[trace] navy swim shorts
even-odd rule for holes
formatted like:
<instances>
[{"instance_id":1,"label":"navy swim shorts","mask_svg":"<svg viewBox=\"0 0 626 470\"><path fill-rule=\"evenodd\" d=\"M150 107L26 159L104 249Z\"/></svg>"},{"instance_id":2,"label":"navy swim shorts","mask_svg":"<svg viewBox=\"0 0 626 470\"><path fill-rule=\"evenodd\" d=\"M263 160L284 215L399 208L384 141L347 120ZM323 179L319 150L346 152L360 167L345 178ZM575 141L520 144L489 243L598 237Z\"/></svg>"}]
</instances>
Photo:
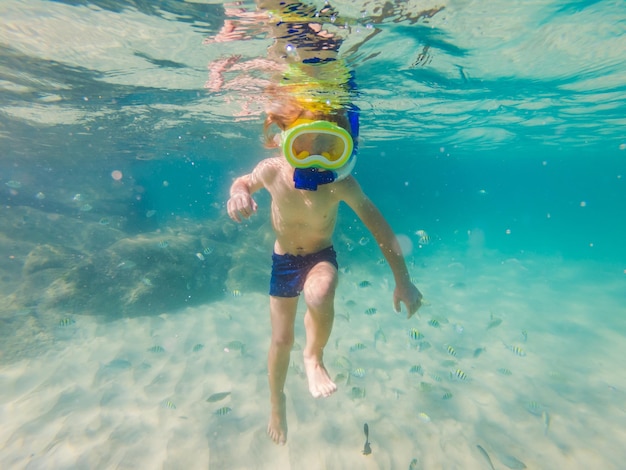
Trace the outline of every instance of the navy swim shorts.
<instances>
[{"instance_id":1,"label":"navy swim shorts","mask_svg":"<svg viewBox=\"0 0 626 470\"><path fill-rule=\"evenodd\" d=\"M338 269L338 264L336 258L336 253L333 247L330 246L316 253L305 255L297 255L287 254L279 255L275 253L271 256L273 261L269 295L277 297L297 297L302 291L308 273L317 263L326 261L330 263Z\"/></svg>"}]
</instances>

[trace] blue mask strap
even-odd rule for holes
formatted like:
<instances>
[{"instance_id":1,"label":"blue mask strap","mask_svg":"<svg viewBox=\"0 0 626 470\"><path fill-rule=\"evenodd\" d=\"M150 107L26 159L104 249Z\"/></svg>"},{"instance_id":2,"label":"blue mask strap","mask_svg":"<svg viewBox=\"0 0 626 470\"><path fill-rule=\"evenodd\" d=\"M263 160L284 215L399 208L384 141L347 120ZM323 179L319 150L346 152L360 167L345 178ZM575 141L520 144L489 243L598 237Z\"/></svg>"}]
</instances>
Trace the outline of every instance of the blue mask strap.
<instances>
[{"instance_id":1,"label":"blue mask strap","mask_svg":"<svg viewBox=\"0 0 626 470\"><path fill-rule=\"evenodd\" d=\"M314 168L295 168L293 179L295 184L295 188L312 191L316 191L319 185L327 184L335 181L336 175L333 171L321 170Z\"/></svg>"}]
</instances>

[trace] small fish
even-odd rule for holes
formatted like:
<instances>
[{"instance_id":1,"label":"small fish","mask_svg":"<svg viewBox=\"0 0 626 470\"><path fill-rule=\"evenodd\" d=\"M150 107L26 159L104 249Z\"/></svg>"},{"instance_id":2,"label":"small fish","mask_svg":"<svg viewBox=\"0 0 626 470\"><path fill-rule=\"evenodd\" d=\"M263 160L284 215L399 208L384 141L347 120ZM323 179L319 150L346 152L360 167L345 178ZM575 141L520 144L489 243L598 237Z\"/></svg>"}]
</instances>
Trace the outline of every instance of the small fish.
<instances>
[{"instance_id":1,"label":"small fish","mask_svg":"<svg viewBox=\"0 0 626 470\"><path fill-rule=\"evenodd\" d=\"M382 330L380 326L375 333L374 335L374 339L375 343L378 343L379 341L383 343L387 343L387 339L385 334L383 330Z\"/></svg>"},{"instance_id":2,"label":"small fish","mask_svg":"<svg viewBox=\"0 0 626 470\"><path fill-rule=\"evenodd\" d=\"M504 342L505 347L511 351L517 356L522 357L526 356L526 352L520 347L516 345L508 345Z\"/></svg>"},{"instance_id":3,"label":"small fish","mask_svg":"<svg viewBox=\"0 0 626 470\"><path fill-rule=\"evenodd\" d=\"M377 313L377 309L373 307L369 307L371 308L366 309L364 313L369 316L373 315Z\"/></svg>"},{"instance_id":4,"label":"small fish","mask_svg":"<svg viewBox=\"0 0 626 470\"><path fill-rule=\"evenodd\" d=\"M352 346L349 348L350 352L360 351L366 349L367 347L366 345L360 342L356 343Z\"/></svg>"},{"instance_id":5,"label":"small fish","mask_svg":"<svg viewBox=\"0 0 626 470\"><path fill-rule=\"evenodd\" d=\"M140 280L143 284L149 287L152 287L153 285L153 284L150 278L143 276Z\"/></svg>"},{"instance_id":6,"label":"small fish","mask_svg":"<svg viewBox=\"0 0 626 470\"><path fill-rule=\"evenodd\" d=\"M424 338L424 336L419 330L415 328L411 328L408 333L410 338L410 339L415 341Z\"/></svg>"},{"instance_id":7,"label":"small fish","mask_svg":"<svg viewBox=\"0 0 626 470\"><path fill-rule=\"evenodd\" d=\"M469 379L468 378L467 374L460 369L455 369L457 370L453 373L454 372L450 372L451 378L456 378L463 381L467 381Z\"/></svg>"},{"instance_id":8,"label":"small fish","mask_svg":"<svg viewBox=\"0 0 626 470\"><path fill-rule=\"evenodd\" d=\"M10 188L13 189L19 189L22 187L22 183L18 181L14 180L11 180L7 182L6 181L5 185Z\"/></svg>"},{"instance_id":9,"label":"small fish","mask_svg":"<svg viewBox=\"0 0 626 470\"><path fill-rule=\"evenodd\" d=\"M110 224L110 219L106 217L104 217L100 219L99 222L100 225L106 226Z\"/></svg>"},{"instance_id":10,"label":"small fish","mask_svg":"<svg viewBox=\"0 0 626 470\"><path fill-rule=\"evenodd\" d=\"M440 375L433 373L434 374L430 374L430 377L437 382L442 382L443 379L442 378Z\"/></svg>"},{"instance_id":11,"label":"small fish","mask_svg":"<svg viewBox=\"0 0 626 470\"><path fill-rule=\"evenodd\" d=\"M495 317L492 312L490 315L490 321L489 321L486 329L488 330L494 328L498 326L502 323L502 318L496 317Z\"/></svg>"},{"instance_id":12,"label":"small fish","mask_svg":"<svg viewBox=\"0 0 626 470\"><path fill-rule=\"evenodd\" d=\"M486 460L492 470L495 470L495 468L488 454L484 448L482 446L478 445L476 446L480 452Z\"/></svg>"},{"instance_id":13,"label":"small fish","mask_svg":"<svg viewBox=\"0 0 626 470\"><path fill-rule=\"evenodd\" d=\"M204 347L204 345L200 343L198 343L194 345L192 349L193 352L197 352L201 351Z\"/></svg>"},{"instance_id":14,"label":"small fish","mask_svg":"<svg viewBox=\"0 0 626 470\"><path fill-rule=\"evenodd\" d=\"M356 386L355 386L351 388L350 395L352 399L360 399L365 398L366 394L366 392L364 388Z\"/></svg>"},{"instance_id":15,"label":"small fish","mask_svg":"<svg viewBox=\"0 0 626 470\"><path fill-rule=\"evenodd\" d=\"M433 318L427 322L432 327L436 328L440 328L441 325L440 324L439 320Z\"/></svg>"},{"instance_id":16,"label":"small fish","mask_svg":"<svg viewBox=\"0 0 626 470\"><path fill-rule=\"evenodd\" d=\"M336 313L335 316L335 318L339 318L349 323L350 321L350 317L349 313Z\"/></svg>"},{"instance_id":17,"label":"small fish","mask_svg":"<svg viewBox=\"0 0 626 470\"><path fill-rule=\"evenodd\" d=\"M431 420L430 416L423 412L419 412L421 413L418 413L418 418L424 423L430 423L431 421Z\"/></svg>"},{"instance_id":18,"label":"small fish","mask_svg":"<svg viewBox=\"0 0 626 470\"><path fill-rule=\"evenodd\" d=\"M347 371L351 369L352 369L352 364L350 360L344 356L337 356L334 361L334 365L338 368Z\"/></svg>"},{"instance_id":19,"label":"small fish","mask_svg":"<svg viewBox=\"0 0 626 470\"><path fill-rule=\"evenodd\" d=\"M239 351L243 356L245 349L245 344L242 342L238 340L233 340L226 344L224 348L224 352Z\"/></svg>"},{"instance_id":20,"label":"small fish","mask_svg":"<svg viewBox=\"0 0 626 470\"><path fill-rule=\"evenodd\" d=\"M163 408L175 410L176 409L176 405L170 400L167 400L162 403Z\"/></svg>"},{"instance_id":21,"label":"small fish","mask_svg":"<svg viewBox=\"0 0 626 470\"><path fill-rule=\"evenodd\" d=\"M92 210L93 208L94 207L87 203L80 206L79 211L84 212L88 212Z\"/></svg>"},{"instance_id":22,"label":"small fish","mask_svg":"<svg viewBox=\"0 0 626 470\"><path fill-rule=\"evenodd\" d=\"M443 401L444 400L448 400L452 398L453 396L453 395L450 391L446 391L442 396Z\"/></svg>"},{"instance_id":23,"label":"small fish","mask_svg":"<svg viewBox=\"0 0 626 470\"><path fill-rule=\"evenodd\" d=\"M210 255L214 252L214 248L209 247L205 247L202 252L205 255Z\"/></svg>"},{"instance_id":24,"label":"small fish","mask_svg":"<svg viewBox=\"0 0 626 470\"><path fill-rule=\"evenodd\" d=\"M433 389L433 385L427 382L422 381L419 385L420 385L420 390L423 392L427 393L432 391Z\"/></svg>"},{"instance_id":25,"label":"small fish","mask_svg":"<svg viewBox=\"0 0 626 470\"><path fill-rule=\"evenodd\" d=\"M486 348L482 347L481 347L474 349L473 357L475 358L479 357L482 353L486 351Z\"/></svg>"},{"instance_id":26,"label":"small fish","mask_svg":"<svg viewBox=\"0 0 626 470\"><path fill-rule=\"evenodd\" d=\"M367 245L370 241L371 240L367 237L361 237L359 240L359 245L363 246Z\"/></svg>"},{"instance_id":27,"label":"small fish","mask_svg":"<svg viewBox=\"0 0 626 470\"><path fill-rule=\"evenodd\" d=\"M506 466L514 470L522 470L527 468L525 464L516 458L510 455L498 455L499 460Z\"/></svg>"},{"instance_id":28,"label":"small fish","mask_svg":"<svg viewBox=\"0 0 626 470\"><path fill-rule=\"evenodd\" d=\"M76 323L76 322L73 318L69 317L64 317L66 318L62 318L59 322L59 326L64 327L70 326Z\"/></svg>"},{"instance_id":29,"label":"small fish","mask_svg":"<svg viewBox=\"0 0 626 470\"><path fill-rule=\"evenodd\" d=\"M215 393L209 396L206 401L210 403L220 401L229 396L232 393L229 391L227 392L221 392Z\"/></svg>"},{"instance_id":30,"label":"small fish","mask_svg":"<svg viewBox=\"0 0 626 470\"><path fill-rule=\"evenodd\" d=\"M349 380L350 376L347 373L343 372L338 372L340 373L336 374L333 380L336 383L346 382L346 384L349 384Z\"/></svg>"},{"instance_id":31,"label":"small fish","mask_svg":"<svg viewBox=\"0 0 626 470\"><path fill-rule=\"evenodd\" d=\"M364 280L358 283L358 287L363 288L371 287L372 285L370 281Z\"/></svg>"},{"instance_id":32,"label":"small fish","mask_svg":"<svg viewBox=\"0 0 626 470\"><path fill-rule=\"evenodd\" d=\"M231 296L234 298L238 298L242 296L243 295L241 291L238 289L234 289L232 290L231 291Z\"/></svg>"},{"instance_id":33,"label":"small fish","mask_svg":"<svg viewBox=\"0 0 626 470\"><path fill-rule=\"evenodd\" d=\"M197 252L195 255L200 261L204 261L205 259L204 255L200 252Z\"/></svg>"},{"instance_id":34,"label":"small fish","mask_svg":"<svg viewBox=\"0 0 626 470\"><path fill-rule=\"evenodd\" d=\"M367 423L365 423L364 426L364 432L366 440L365 442L363 452L362 450L363 455L369 455L372 453L371 446L369 440L369 428Z\"/></svg>"},{"instance_id":35,"label":"small fish","mask_svg":"<svg viewBox=\"0 0 626 470\"><path fill-rule=\"evenodd\" d=\"M424 372L424 371L421 365L413 365L409 370L410 373L415 373L420 375L423 376Z\"/></svg>"},{"instance_id":36,"label":"small fish","mask_svg":"<svg viewBox=\"0 0 626 470\"><path fill-rule=\"evenodd\" d=\"M420 229L415 232L415 233L418 237L418 243L421 245L428 245L430 242L430 237L426 231Z\"/></svg>"},{"instance_id":37,"label":"small fish","mask_svg":"<svg viewBox=\"0 0 626 470\"><path fill-rule=\"evenodd\" d=\"M365 377L366 373L365 369L361 367L357 367L351 371L351 375L357 378L361 378Z\"/></svg>"},{"instance_id":38,"label":"small fish","mask_svg":"<svg viewBox=\"0 0 626 470\"><path fill-rule=\"evenodd\" d=\"M40 201L45 199L46 197L44 193L40 191L41 192L36 193L35 198Z\"/></svg>"},{"instance_id":39,"label":"small fish","mask_svg":"<svg viewBox=\"0 0 626 470\"><path fill-rule=\"evenodd\" d=\"M155 353L164 353L165 351L165 350L162 346L158 345L155 345L147 349L148 352Z\"/></svg>"},{"instance_id":40,"label":"small fish","mask_svg":"<svg viewBox=\"0 0 626 470\"><path fill-rule=\"evenodd\" d=\"M512 371L510 369L506 368L498 368L497 370L501 375L508 376L512 375Z\"/></svg>"},{"instance_id":41,"label":"small fish","mask_svg":"<svg viewBox=\"0 0 626 470\"><path fill-rule=\"evenodd\" d=\"M410 463L409 468L409 470L419 470L419 461L417 458L413 458Z\"/></svg>"},{"instance_id":42,"label":"small fish","mask_svg":"<svg viewBox=\"0 0 626 470\"><path fill-rule=\"evenodd\" d=\"M542 413L542 418L544 434L545 435L549 434L548 433L549 428L550 424L550 416L548 412L544 410Z\"/></svg>"},{"instance_id":43,"label":"small fish","mask_svg":"<svg viewBox=\"0 0 626 470\"><path fill-rule=\"evenodd\" d=\"M385 265L387 261L386 260L385 258L380 258L377 260L377 264L380 265Z\"/></svg>"},{"instance_id":44,"label":"small fish","mask_svg":"<svg viewBox=\"0 0 626 470\"><path fill-rule=\"evenodd\" d=\"M147 210L145 215L147 219L152 217L156 214L156 210Z\"/></svg>"},{"instance_id":45,"label":"small fish","mask_svg":"<svg viewBox=\"0 0 626 470\"><path fill-rule=\"evenodd\" d=\"M83 196L79 193L78 193L74 195L72 199L74 201L79 202L83 200Z\"/></svg>"},{"instance_id":46,"label":"small fish","mask_svg":"<svg viewBox=\"0 0 626 470\"><path fill-rule=\"evenodd\" d=\"M525 407L527 411L535 416L542 416L545 410L543 406L539 403L536 401L531 401L527 403Z\"/></svg>"},{"instance_id":47,"label":"small fish","mask_svg":"<svg viewBox=\"0 0 626 470\"><path fill-rule=\"evenodd\" d=\"M448 345L447 350L448 354L449 354L454 357L457 357L457 353L455 349L455 348L450 345Z\"/></svg>"},{"instance_id":48,"label":"small fish","mask_svg":"<svg viewBox=\"0 0 626 470\"><path fill-rule=\"evenodd\" d=\"M420 351L420 352L428 349L432 346L431 345L428 341L420 341L418 344L418 351Z\"/></svg>"},{"instance_id":49,"label":"small fish","mask_svg":"<svg viewBox=\"0 0 626 470\"><path fill-rule=\"evenodd\" d=\"M169 242L166 240L161 240L163 241L159 241L158 246L159 248L163 248L164 249L168 247L169 246Z\"/></svg>"},{"instance_id":50,"label":"small fish","mask_svg":"<svg viewBox=\"0 0 626 470\"><path fill-rule=\"evenodd\" d=\"M224 416L232 412L232 410L230 407L226 406L225 406L218 409L214 412L215 415L220 416Z\"/></svg>"}]
</instances>

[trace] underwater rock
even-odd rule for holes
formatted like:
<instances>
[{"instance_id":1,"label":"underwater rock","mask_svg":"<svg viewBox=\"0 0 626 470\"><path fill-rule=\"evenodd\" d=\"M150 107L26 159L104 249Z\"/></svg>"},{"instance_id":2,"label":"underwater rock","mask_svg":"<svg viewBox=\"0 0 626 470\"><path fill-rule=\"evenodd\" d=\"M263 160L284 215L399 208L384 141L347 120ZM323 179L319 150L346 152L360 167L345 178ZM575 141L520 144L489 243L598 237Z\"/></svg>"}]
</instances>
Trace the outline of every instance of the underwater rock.
<instances>
[{"instance_id":1,"label":"underwater rock","mask_svg":"<svg viewBox=\"0 0 626 470\"><path fill-rule=\"evenodd\" d=\"M44 244L36 246L29 252L24 261L24 264L22 269L23 275L27 276L39 271L55 268L64 268L69 269L79 261L82 253L76 250L56 245Z\"/></svg>"}]
</instances>

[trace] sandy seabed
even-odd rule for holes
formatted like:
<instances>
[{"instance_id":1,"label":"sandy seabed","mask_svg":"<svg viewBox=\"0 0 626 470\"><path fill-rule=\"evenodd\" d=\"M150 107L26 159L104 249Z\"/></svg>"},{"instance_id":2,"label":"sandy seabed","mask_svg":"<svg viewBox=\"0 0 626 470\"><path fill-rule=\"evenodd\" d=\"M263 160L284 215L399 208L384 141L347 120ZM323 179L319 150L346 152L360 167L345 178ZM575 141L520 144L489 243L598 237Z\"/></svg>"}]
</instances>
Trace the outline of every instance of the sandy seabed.
<instances>
[{"instance_id":1,"label":"sandy seabed","mask_svg":"<svg viewBox=\"0 0 626 470\"><path fill-rule=\"evenodd\" d=\"M337 294L335 327L324 358L340 389L328 399L312 399L302 369L301 347L304 343L301 304L287 387L289 433L287 446L275 446L265 434L269 405L265 357L269 339L268 297L257 293L225 294L223 300L183 311L114 320L80 315L55 320L53 346L37 356L0 365L0 467L8 469L161 469L410 469L490 469L484 450L495 468L559 469L620 468L626 456L626 378L622 366L626 347L626 274L621 266L527 255L516 260L495 253L467 254L439 253L409 267L427 302L417 317L407 320L391 308L392 278L387 266L378 262L344 267ZM363 456L363 424L368 422L372 453Z\"/></svg>"}]
</instances>

